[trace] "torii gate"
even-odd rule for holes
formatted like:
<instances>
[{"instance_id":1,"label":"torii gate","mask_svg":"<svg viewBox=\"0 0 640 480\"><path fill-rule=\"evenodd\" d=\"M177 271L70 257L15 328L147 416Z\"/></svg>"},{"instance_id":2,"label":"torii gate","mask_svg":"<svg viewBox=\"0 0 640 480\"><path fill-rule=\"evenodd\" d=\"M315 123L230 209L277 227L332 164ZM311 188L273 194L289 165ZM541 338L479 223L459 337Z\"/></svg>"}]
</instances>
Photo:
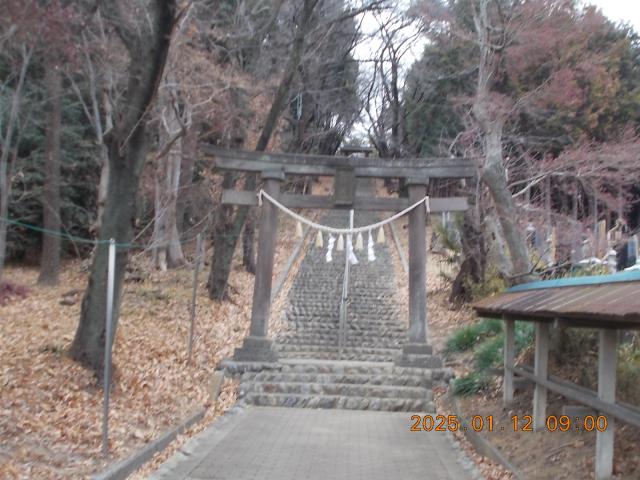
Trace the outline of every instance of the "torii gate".
<instances>
[{"instance_id":1,"label":"torii gate","mask_svg":"<svg viewBox=\"0 0 640 480\"><path fill-rule=\"evenodd\" d=\"M260 173L264 191L288 208L327 209L348 209L374 211L400 211L424 198L430 178L461 179L475 177L475 168L468 159L433 159L417 158L395 159L266 153L228 150L201 143L201 151L212 159L216 169ZM275 362L279 358L267 336L271 305L272 276L277 232L278 208L269 202L263 202L260 220L254 291L249 335L234 353L234 360L245 362ZM427 337L426 278L426 227L427 213L425 208L415 208L409 212L409 323L408 340L395 364L406 366L432 367L432 349ZM280 193L281 185L287 174L329 176L334 178L334 196L305 195ZM388 198L355 196L355 179L366 178L404 178L408 191L408 198ZM429 204L431 213L465 211L468 207L466 197L431 198ZM256 206L258 202L256 194L250 191L224 190L221 203L242 206Z\"/></svg>"}]
</instances>

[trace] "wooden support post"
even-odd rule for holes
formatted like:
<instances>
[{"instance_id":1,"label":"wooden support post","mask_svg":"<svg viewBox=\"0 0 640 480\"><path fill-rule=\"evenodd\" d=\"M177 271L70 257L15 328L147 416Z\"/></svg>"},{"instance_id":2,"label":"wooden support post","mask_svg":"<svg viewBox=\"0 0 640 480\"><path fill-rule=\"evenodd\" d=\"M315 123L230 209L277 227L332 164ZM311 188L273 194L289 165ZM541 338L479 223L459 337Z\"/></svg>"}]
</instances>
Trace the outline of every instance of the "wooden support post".
<instances>
[{"instance_id":1,"label":"wooden support post","mask_svg":"<svg viewBox=\"0 0 640 480\"><path fill-rule=\"evenodd\" d=\"M240 361L261 361L272 362L277 361L277 354L271 347L271 342L267 337L271 303L272 276L277 233L278 209L267 200L263 200L259 229L258 247L250 329L250 334L245 340L242 347L235 350L234 359ZM280 186L285 177L282 169L263 171L264 189L270 196L277 199L280 193Z\"/></svg>"},{"instance_id":2,"label":"wooden support post","mask_svg":"<svg viewBox=\"0 0 640 480\"><path fill-rule=\"evenodd\" d=\"M598 398L602 401L613 404L615 402L616 380L617 346L617 331L612 329L601 329L599 341L598 378ZM596 435L596 445L595 476L596 480L607 480L612 478L613 470L613 460L615 425L615 421L613 417L607 416L608 425L605 431L598 431Z\"/></svg>"},{"instance_id":3,"label":"wooden support post","mask_svg":"<svg viewBox=\"0 0 640 480\"><path fill-rule=\"evenodd\" d=\"M549 324L545 322L536 322L535 327L535 353L534 374L537 379L542 379L546 381L548 377L549 330ZM546 418L547 388L536 382L534 391L533 408L533 417L534 429L538 430L542 430L546 428Z\"/></svg>"},{"instance_id":4,"label":"wooden support post","mask_svg":"<svg viewBox=\"0 0 640 480\"><path fill-rule=\"evenodd\" d=\"M514 374L512 369L515 365L515 320L504 318L504 365L503 388L503 402L506 406L513 402L514 394Z\"/></svg>"},{"instance_id":5,"label":"wooden support post","mask_svg":"<svg viewBox=\"0 0 640 480\"><path fill-rule=\"evenodd\" d=\"M427 342L427 303L426 280L426 228L427 214L425 205L420 205L409 213L409 326L408 341L396 363L403 366L411 366L431 368L442 366L438 359L432 356L432 348ZM411 177L406 180L410 204L416 203L427 195L428 178Z\"/></svg>"}]
</instances>

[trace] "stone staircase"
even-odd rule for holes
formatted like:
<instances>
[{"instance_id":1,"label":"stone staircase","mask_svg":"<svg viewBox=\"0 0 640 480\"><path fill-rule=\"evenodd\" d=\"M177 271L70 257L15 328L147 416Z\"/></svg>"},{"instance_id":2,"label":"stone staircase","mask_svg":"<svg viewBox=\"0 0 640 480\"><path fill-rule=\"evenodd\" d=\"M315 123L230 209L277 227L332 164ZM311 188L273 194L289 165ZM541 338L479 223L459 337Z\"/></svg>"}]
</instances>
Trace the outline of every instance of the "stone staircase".
<instances>
[{"instance_id":1,"label":"stone staircase","mask_svg":"<svg viewBox=\"0 0 640 480\"><path fill-rule=\"evenodd\" d=\"M393 298L397 292L391 255L387 244L375 244L376 261L368 262L366 252L367 238L365 234L365 250L355 252L360 264L351 267L347 323L343 349L339 350L339 310L344 270L344 252L334 251L332 263L325 262L326 246L321 250L312 246L301 264L290 293L286 319L289 328L277 338L274 346L280 358L278 364L267 370L245 372L241 379L240 396L245 403L263 406L428 412L434 411L432 399L432 382L445 378L446 370L400 367L393 363L400 353L407 334L406 320L399 317ZM348 211L331 211L322 220L322 224L340 227L348 226ZM378 219L370 213L357 213L355 219L355 226L374 223Z\"/></svg>"},{"instance_id":2,"label":"stone staircase","mask_svg":"<svg viewBox=\"0 0 640 480\"><path fill-rule=\"evenodd\" d=\"M396 290L391 256L386 245L376 245L375 252L377 258L375 262L369 262L365 251L355 251L360 263L351 267L347 324L344 349L341 356L338 351L339 323L339 310L344 271L344 252L334 251L334 260L330 264L325 261L326 249L311 248L301 265L290 294L289 305L285 316L290 329L276 340L276 348L281 358L367 361L374 362L390 362L395 358L406 335L406 328L398 317L393 300ZM339 227L348 226L348 211L332 211L322 220L323 224ZM372 214L356 214L355 225L369 224L377 220Z\"/></svg>"},{"instance_id":3,"label":"stone staircase","mask_svg":"<svg viewBox=\"0 0 640 480\"><path fill-rule=\"evenodd\" d=\"M431 387L432 383L431 372L427 370L395 367L392 363L380 362L326 361L311 361L301 363L289 363L285 361L280 370L244 373L240 390L248 404L263 406L276 406L306 408L331 408L361 410L373 410L427 412L433 411Z\"/></svg>"}]
</instances>

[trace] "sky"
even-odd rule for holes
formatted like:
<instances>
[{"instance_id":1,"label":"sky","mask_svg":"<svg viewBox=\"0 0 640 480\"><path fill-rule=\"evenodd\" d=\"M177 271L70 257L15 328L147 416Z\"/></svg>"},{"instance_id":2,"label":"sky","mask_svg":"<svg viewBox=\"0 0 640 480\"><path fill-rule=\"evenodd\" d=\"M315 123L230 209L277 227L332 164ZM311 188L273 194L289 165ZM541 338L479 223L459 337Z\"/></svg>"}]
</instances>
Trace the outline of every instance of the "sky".
<instances>
[{"instance_id":1,"label":"sky","mask_svg":"<svg viewBox=\"0 0 640 480\"><path fill-rule=\"evenodd\" d=\"M609 17L611 20L629 22L634 28L636 32L640 32L640 2L637 0L591 0L590 3L600 8L605 16Z\"/></svg>"}]
</instances>

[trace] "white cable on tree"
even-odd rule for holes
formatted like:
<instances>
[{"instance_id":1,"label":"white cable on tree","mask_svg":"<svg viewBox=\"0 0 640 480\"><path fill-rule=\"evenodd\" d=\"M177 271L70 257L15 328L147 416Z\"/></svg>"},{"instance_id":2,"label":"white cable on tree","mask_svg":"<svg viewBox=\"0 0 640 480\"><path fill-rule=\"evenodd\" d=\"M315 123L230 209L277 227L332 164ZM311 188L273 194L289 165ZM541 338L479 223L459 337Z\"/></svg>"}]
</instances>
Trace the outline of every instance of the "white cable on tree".
<instances>
[{"instance_id":1,"label":"white cable on tree","mask_svg":"<svg viewBox=\"0 0 640 480\"><path fill-rule=\"evenodd\" d=\"M359 233L366 232L385 225L392 222L401 217L422 204L424 203L427 213L430 213L429 196L427 196L405 209L397 213L385 220L376 223L361 227L353 228L337 228L325 226L314 222L296 213L283 205L263 190L261 189L258 194L258 201L260 206L262 203L262 198L265 198L278 208L300 222L318 230L329 233L340 235L351 235Z\"/></svg>"}]
</instances>

